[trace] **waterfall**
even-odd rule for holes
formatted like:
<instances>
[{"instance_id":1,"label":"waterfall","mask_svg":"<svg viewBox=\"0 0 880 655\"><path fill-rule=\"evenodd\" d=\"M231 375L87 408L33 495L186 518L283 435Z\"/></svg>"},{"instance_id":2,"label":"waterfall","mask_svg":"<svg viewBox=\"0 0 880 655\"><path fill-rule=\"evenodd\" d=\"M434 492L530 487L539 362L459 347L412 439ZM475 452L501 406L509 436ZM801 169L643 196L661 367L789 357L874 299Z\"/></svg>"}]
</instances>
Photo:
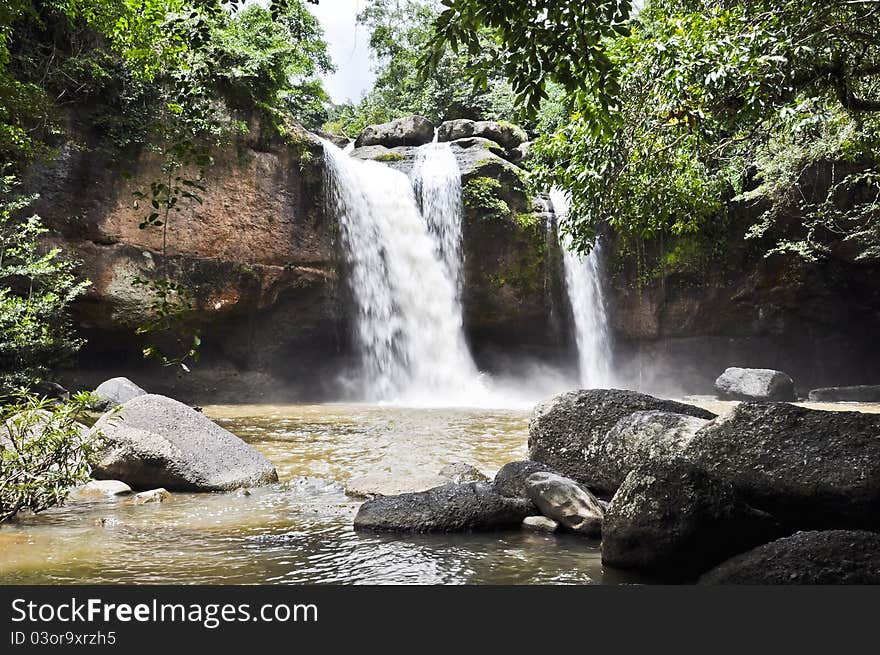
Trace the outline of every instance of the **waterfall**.
<instances>
[{"instance_id":1,"label":"waterfall","mask_svg":"<svg viewBox=\"0 0 880 655\"><path fill-rule=\"evenodd\" d=\"M602 287L601 242L597 242L587 256L583 257L572 251L570 238L564 237L561 241L566 285L573 312L575 334L578 356L580 385L586 388L596 388L612 386L611 357L610 341ZM570 195L557 188L550 190L550 199L560 224L567 218L570 205Z\"/></svg>"},{"instance_id":2,"label":"waterfall","mask_svg":"<svg viewBox=\"0 0 880 655\"><path fill-rule=\"evenodd\" d=\"M356 342L361 360L365 400L423 404L471 404L485 389L465 341L457 287L460 275L460 183L452 184L447 150L430 145L419 151L420 164L416 176L425 213L420 212L413 185L406 175L382 163L352 159L325 140L328 209L336 214L340 229L340 240L347 267L348 280L356 306Z\"/></svg>"}]
</instances>

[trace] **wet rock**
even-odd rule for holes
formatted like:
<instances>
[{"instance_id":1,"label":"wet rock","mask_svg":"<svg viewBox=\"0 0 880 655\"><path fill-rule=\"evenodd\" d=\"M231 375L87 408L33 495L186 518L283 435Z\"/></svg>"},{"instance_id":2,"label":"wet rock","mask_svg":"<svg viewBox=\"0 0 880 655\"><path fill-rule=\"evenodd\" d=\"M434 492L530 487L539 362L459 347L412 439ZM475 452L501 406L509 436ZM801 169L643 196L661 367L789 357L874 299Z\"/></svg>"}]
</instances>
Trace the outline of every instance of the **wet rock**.
<instances>
[{"instance_id":1,"label":"wet rock","mask_svg":"<svg viewBox=\"0 0 880 655\"><path fill-rule=\"evenodd\" d=\"M121 405L133 398L148 394L145 390L127 378L123 377L116 377L103 382L95 389L94 394L97 399L97 408L102 409L107 409Z\"/></svg>"},{"instance_id":2,"label":"wet rock","mask_svg":"<svg viewBox=\"0 0 880 655\"><path fill-rule=\"evenodd\" d=\"M498 143L505 149L510 150L517 147L529 138L523 129L517 126L509 123L494 121L478 121L473 123L473 136L482 137Z\"/></svg>"},{"instance_id":3,"label":"wet rock","mask_svg":"<svg viewBox=\"0 0 880 655\"><path fill-rule=\"evenodd\" d=\"M815 402L857 402L876 403L880 402L880 385L859 385L857 386L833 387L820 388L811 390L808 395L809 400Z\"/></svg>"},{"instance_id":4,"label":"wet rock","mask_svg":"<svg viewBox=\"0 0 880 655\"><path fill-rule=\"evenodd\" d=\"M313 133L322 138L332 143L338 147L343 149L350 143L351 139L346 136L333 134L322 130L314 130Z\"/></svg>"},{"instance_id":5,"label":"wet rock","mask_svg":"<svg viewBox=\"0 0 880 655\"><path fill-rule=\"evenodd\" d=\"M880 584L880 534L864 531L831 530L823 531L800 532L764 545L732 558L708 572L699 579L699 584L801 584Z\"/></svg>"},{"instance_id":6,"label":"wet rock","mask_svg":"<svg viewBox=\"0 0 880 655\"><path fill-rule=\"evenodd\" d=\"M345 484L345 492L348 496L367 499L385 496L391 496L428 490L449 483L449 478L442 475L419 474L403 474L381 471L376 471L352 478Z\"/></svg>"},{"instance_id":7,"label":"wet rock","mask_svg":"<svg viewBox=\"0 0 880 655\"><path fill-rule=\"evenodd\" d=\"M484 482L489 481L487 477L475 467L469 464L461 462L456 462L445 465L439 472L439 475L457 484L464 484L474 482Z\"/></svg>"},{"instance_id":8,"label":"wet rock","mask_svg":"<svg viewBox=\"0 0 880 655\"><path fill-rule=\"evenodd\" d=\"M595 493L613 493L614 488L604 488L593 481L601 481L606 477L603 471L606 462L600 459L588 458L587 453L595 442L603 438L610 429L621 419L638 411L653 410L682 414L704 419L714 418L714 414L698 407L668 400L662 400L639 392L611 389L594 389L573 391L561 394L537 406L529 423L529 455L531 459L555 469L560 473L586 485Z\"/></svg>"},{"instance_id":9,"label":"wet rock","mask_svg":"<svg viewBox=\"0 0 880 655\"><path fill-rule=\"evenodd\" d=\"M164 488L160 488L138 493L134 495L132 502L137 505L156 503L163 503L171 498L171 494Z\"/></svg>"},{"instance_id":10,"label":"wet rock","mask_svg":"<svg viewBox=\"0 0 880 655\"><path fill-rule=\"evenodd\" d=\"M92 499L127 495L132 493L131 487L125 483L118 480L92 480L84 485L74 488L71 492L70 496L74 499Z\"/></svg>"},{"instance_id":11,"label":"wet rock","mask_svg":"<svg viewBox=\"0 0 880 655\"><path fill-rule=\"evenodd\" d=\"M545 516L528 516L523 520L522 525L523 529L536 531L539 532L547 532L551 533L556 532L559 526L559 523Z\"/></svg>"},{"instance_id":12,"label":"wet rock","mask_svg":"<svg viewBox=\"0 0 880 655\"><path fill-rule=\"evenodd\" d=\"M555 473L553 469L543 464L529 460L506 463L497 473L493 481L493 486L496 492L506 497L521 498L528 498L526 483L527 479L534 473L542 472Z\"/></svg>"},{"instance_id":13,"label":"wet rock","mask_svg":"<svg viewBox=\"0 0 880 655\"><path fill-rule=\"evenodd\" d=\"M466 119L457 119L443 122L439 127L437 133L438 141L444 142L447 141L452 141L472 136L474 133L474 121Z\"/></svg>"},{"instance_id":14,"label":"wet rock","mask_svg":"<svg viewBox=\"0 0 880 655\"><path fill-rule=\"evenodd\" d=\"M355 146L359 148L364 146L379 145L388 147L403 146L417 146L432 142L434 135L434 127L427 119L420 116L409 116L385 123L367 126L356 139Z\"/></svg>"},{"instance_id":15,"label":"wet rock","mask_svg":"<svg viewBox=\"0 0 880 655\"><path fill-rule=\"evenodd\" d=\"M538 508L543 515L557 522L569 530L581 533L591 537L601 536L604 511L596 498L584 487L572 480L552 473L538 472L530 475L526 481L526 490L529 498Z\"/></svg>"},{"instance_id":16,"label":"wet rock","mask_svg":"<svg viewBox=\"0 0 880 655\"><path fill-rule=\"evenodd\" d=\"M779 536L779 526L770 516L751 507L736 493L732 486L682 461L656 461L650 461L630 472L612 500L604 519L602 549L602 564L623 569L632 569L670 580L692 579L728 557Z\"/></svg>"},{"instance_id":17,"label":"wet rock","mask_svg":"<svg viewBox=\"0 0 880 655\"><path fill-rule=\"evenodd\" d=\"M784 372L768 369L762 369L729 367L715 381L715 390L722 398L735 400L778 401L790 401L795 400L795 392L793 379Z\"/></svg>"},{"instance_id":18,"label":"wet rock","mask_svg":"<svg viewBox=\"0 0 880 655\"><path fill-rule=\"evenodd\" d=\"M814 410L783 403L744 403L740 404L729 414L713 421L697 432L685 449L685 457L700 468L732 484L752 506L767 511L793 529L838 528L880 528L880 415L855 412L838 412Z\"/></svg>"},{"instance_id":19,"label":"wet rock","mask_svg":"<svg viewBox=\"0 0 880 655\"><path fill-rule=\"evenodd\" d=\"M365 502L359 509L354 521L355 530L398 532L449 532L473 530L487 530L519 526L525 517L535 513L532 503L524 499L504 497L494 491L491 485L482 482L463 485L449 484L423 492L376 498Z\"/></svg>"},{"instance_id":20,"label":"wet rock","mask_svg":"<svg viewBox=\"0 0 880 655\"><path fill-rule=\"evenodd\" d=\"M94 478L122 480L135 489L148 489L160 486L170 490L189 491L208 491L233 490L243 486L256 486L277 481L277 473L269 461L243 441L184 404L163 396L149 394L134 398L123 405L118 414L108 413L100 418L92 430L102 432L106 442L106 450L92 472Z\"/></svg>"},{"instance_id":21,"label":"wet rock","mask_svg":"<svg viewBox=\"0 0 880 655\"><path fill-rule=\"evenodd\" d=\"M650 410L633 413L621 419L606 433L593 440L585 450L585 458L591 462L591 484L609 493L617 490L629 472L649 458L665 459L679 456L698 430L708 423L706 419L675 413Z\"/></svg>"}]
</instances>

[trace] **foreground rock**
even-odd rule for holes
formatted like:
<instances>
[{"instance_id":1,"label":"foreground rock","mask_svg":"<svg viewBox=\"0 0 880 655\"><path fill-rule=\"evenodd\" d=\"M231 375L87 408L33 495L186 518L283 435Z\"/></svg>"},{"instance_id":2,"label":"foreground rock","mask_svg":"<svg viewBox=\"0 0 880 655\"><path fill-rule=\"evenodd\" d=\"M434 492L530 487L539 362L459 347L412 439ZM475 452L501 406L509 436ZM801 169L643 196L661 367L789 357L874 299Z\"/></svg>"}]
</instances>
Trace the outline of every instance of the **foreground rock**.
<instances>
[{"instance_id":1,"label":"foreground rock","mask_svg":"<svg viewBox=\"0 0 880 655\"><path fill-rule=\"evenodd\" d=\"M801 532L764 545L726 561L704 575L698 580L702 584L880 584L880 534L864 531L823 531Z\"/></svg>"},{"instance_id":2,"label":"foreground rock","mask_svg":"<svg viewBox=\"0 0 880 655\"><path fill-rule=\"evenodd\" d=\"M780 401L792 401L796 399L793 379L784 372L768 369L729 367L715 381L715 390L722 398L737 400Z\"/></svg>"},{"instance_id":3,"label":"foreground rock","mask_svg":"<svg viewBox=\"0 0 880 655\"><path fill-rule=\"evenodd\" d=\"M103 382L95 389L94 394L98 400L98 409L107 409L121 405L136 397L148 394L145 390L127 378L123 377L116 377Z\"/></svg>"},{"instance_id":4,"label":"foreground rock","mask_svg":"<svg viewBox=\"0 0 880 655\"><path fill-rule=\"evenodd\" d=\"M528 498L527 485L527 479L534 473L542 472L555 473L553 469L543 464L528 460L511 462L506 464L497 472L493 482L493 486L496 492L506 497L521 498Z\"/></svg>"},{"instance_id":5,"label":"foreground rock","mask_svg":"<svg viewBox=\"0 0 880 655\"><path fill-rule=\"evenodd\" d=\"M596 457L588 456L592 449L620 419L639 411L652 410L682 414L704 419L715 418L714 414L701 408L673 401L660 399L637 392L613 389L593 389L563 393L537 406L529 425L529 452L530 458L586 485L595 493L613 493L617 487L597 483L607 478L605 473L606 461L599 450Z\"/></svg>"},{"instance_id":6,"label":"foreground rock","mask_svg":"<svg viewBox=\"0 0 880 655\"><path fill-rule=\"evenodd\" d=\"M385 123L367 126L355 141L355 147L359 148L365 146L380 145L390 148L398 146L417 146L432 142L434 135L434 127L427 119L420 116L409 116Z\"/></svg>"},{"instance_id":7,"label":"foreground rock","mask_svg":"<svg viewBox=\"0 0 880 655\"><path fill-rule=\"evenodd\" d=\"M529 476L526 481L526 490L529 498L544 516L557 522L569 530L581 533L591 537L601 536L604 510L597 499L584 487L572 480L552 473L538 472Z\"/></svg>"},{"instance_id":8,"label":"foreground rock","mask_svg":"<svg viewBox=\"0 0 880 655\"><path fill-rule=\"evenodd\" d=\"M680 461L650 461L632 471L614 497L606 513L603 529L602 558L603 564L623 569L634 569L666 579L681 580L694 578L726 558L774 538L780 534L778 525L770 516L747 505L731 486Z\"/></svg>"},{"instance_id":9,"label":"foreground rock","mask_svg":"<svg viewBox=\"0 0 880 655\"><path fill-rule=\"evenodd\" d=\"M880 385L859 385L857 386L835 387L822 388L811 390L808 395L809 400L815 402L862 402L873 403L880 402Z\"/></svg>"},{"instance_id":10,"label":"foreground rock","mask_svg":"<svg viewBox=\"0 0 880 655\"><path fill-rule=\"evenodd\" d=\"M680 414L652 410L636 412L619 420L606 434L598 437L590 443L585 452L586 459L601 464L592 467L591 484L609 492L618 489L630 471L649 459L663 460L680 457L685 447L692 439L696 432L708 423L706 419Z\"/></svg>"},{"instance_id":11,"label":"foreground rock","mask_svg":"<svg viewBox=\"0 0 880 655\"><path fill-rule=\"evenodd\" d=\"M92 472L93 478L121 480L136 489L163 488L180 491L220 491L277 482L277 473L270 462L243 441L191 408L170 398L149 394L132 399L124 404L118 414L108 413L101 417L92 430L102 432L107 443L106 451Z\"/></svg>"},{"instance_id":12,"label":"foreground rock","mask_svg":"<svg viewBox=\"0 0 880 655\"><path fill-rule=\"evenodd\" d=\"M812 410L784 403L741 403L730 414L709 423L697 433L685 449L686 458L700 468L732 484L752 506L768 512L793 529L838 528L880 528L880 415L855 412L839 412Z\"/></svg>"},{"instance_id":13,"label":"foreground rock","mask_svg":"<svg viewBox=\"0 0 880 655\"><path fill-rule=\"evenodd\" d=\"M491 485L482 482L463 485L449 484L423 492L378 498L365 502L359 509L354 521L355 530L395 532L449 532L473 530L488 530L506 527L519 526L527 516L534 514L532 503L524 499L504 497L495 492Z\"/></svg>"}]
</instances>

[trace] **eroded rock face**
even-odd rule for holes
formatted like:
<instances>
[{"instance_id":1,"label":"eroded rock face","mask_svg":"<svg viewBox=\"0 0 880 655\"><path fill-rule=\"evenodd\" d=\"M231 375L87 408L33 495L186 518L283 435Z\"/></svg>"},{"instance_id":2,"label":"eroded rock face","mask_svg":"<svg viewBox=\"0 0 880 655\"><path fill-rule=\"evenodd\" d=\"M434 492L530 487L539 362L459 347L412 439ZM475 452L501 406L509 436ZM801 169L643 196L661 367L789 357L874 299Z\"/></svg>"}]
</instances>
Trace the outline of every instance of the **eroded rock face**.
<instances>
[{"instance_id":1,"label":"eroded rock face","mask_svg":"<svg viewBox=\"0 0 880 655\"><path fill-rule=\"evenodd\" d=\"M419 116L409 116L385 123L367 126L355 141L355 147L379 145L387 147L404 146L417 146L432 142L434 135L434 127L427 119Z\"/></svg>"},{"instance_id":2,"label":"eroded rock face","mask_svg":"<svg viewBox=\"0 0 880 655\"><path fill-rule=\"evenodd\" d=\"M119 413L108 413L99 419L92 430L102 434L107 443L104 455L92 471L93 478L121 480L135 489L149 489L157 487L180 491L222 491L277 482L278 478L274 467L270 462L242 440L211 421L199 412L175 400L162 396L149 394L134 398L123 405Z\"/></svg>"},{"instance_id":3,"label":"eroded rock face","mask_svg":"<svg viewBox=\"0 0 880 655\"><path fill-rule=\"evenodd\" d=\"M528 496L544 516L557 522L569 530L593 537L601 536L604 510L597 499L583 486L570 479L547 472L538 472L530 475L526 481L526 491Z\"/></svg>"},{"instance_id":4,"label":"eroded rock face","mask_svg":"<svg viewBox=\"0 0 880 655\"><path fill-rule=\"evenodd\" d=\"M603 529L602 564L624 569L634 569L664 578L677 580L693 578L726 558L774 538L780 534L778 524L767 514L754 509L744 502L731 485L705 473L680 460L653 460L631 471L614 497L606 513Z\"/></svg>"},{"instance_id":5,"label":"eroded rock face","mask_svg":"<svg viewBox=\"0 0 880 655\"><path fill-rule=\"evenodd\" d=\"M763 369L730 367L725 370L715 383L715 389L722 398L741 400L786 401L795 400L794 380L784 372L770 369Z\"/></svg>"},{"instance_id":6,"label":"eroded rock face","mask_svg":"<svg viewBox=\"0 0 880 655\"><path fill-rule=\"evenodd\" d=\"M652 410L682 414L704 419L714 418L714 414L703 409L682 403L660 399L637 392L613 389L595 389L566 392L538 405L529 423L529 454L531 459L546 465L600 493L613 493L615 489L598 483L608 479L604 470L605 462L601 459L586 456L619 420L639 411Z\"/></svg>"},{"instance_id":7,"label":"eroded rock face","mask_svg":"<svg viewBox=\"0 0 880 655\"><path fill-rule=\"evenodd\" d=\"M730 483L753 506L771 513L782 522L799 529L824 528L875 528L880 526L880 415L855 412L837 412L813 410L784 403L741 403L732 412L709 423L697 432L685 449L686 458L702 469Z\"/></svg>"},{"instance_id":8,"label":"eroded rock face","mask_svg":"<svg viewBox=\"0 0 880 655\"><path fill-rule=\"evenodd\" d=\"M359 509L354 521L355 530L394 532L451 532L473 530L487 530L519 526L525 517L535 513L531 502L523 499L505 497L495 492L491 485L482 482L463 485L449 484L423 492L382 497L366 501Z\"/></svg>"},{"instance_id":9,"label":"eroded rock face","mask_svg":"<svg viewBox=\"0 0 880 655\"><path fill-rule=\"evenodd\" d=\"M124 377L116 377L103 382L95 389L94 393L102 409L118 406L136 397L147 394L147 392L129 379Z\"/></svg>"},{"instance_id":10,"label":"eroded rock face","mask_svg":"<svg viewBox=\"0 0 880 655\"><path fill-rule=\"evenodd\" d=\"M875 585L880 584L880 534L864 531L833 530L802 532L766 544L732 558L708 572L699 579L699 584L802 584L870 584Z\"/></svg>"}]
</instances>

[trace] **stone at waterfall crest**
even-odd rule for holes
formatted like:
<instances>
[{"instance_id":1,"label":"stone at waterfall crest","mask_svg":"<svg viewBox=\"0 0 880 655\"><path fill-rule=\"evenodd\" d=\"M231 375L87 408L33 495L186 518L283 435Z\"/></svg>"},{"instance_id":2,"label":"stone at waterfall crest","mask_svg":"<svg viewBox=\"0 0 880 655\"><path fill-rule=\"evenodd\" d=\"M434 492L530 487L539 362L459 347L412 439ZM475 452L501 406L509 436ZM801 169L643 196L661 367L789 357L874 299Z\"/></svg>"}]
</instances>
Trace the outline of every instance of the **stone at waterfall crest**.
<instances>
[{"instance_id":1,"label":"stone at waterfall crest","mask_svg":"<svg viewBox=\"0 0 880 655\"><path fill-rule=\"evenodd\" d=\"M102 432L107 446L101 459L92 472L93 478L120 480L135 489L153 489L159 487L174 491L221 491L276 482L278 478L274 465L242 440L183 403L163 396L148 394L134 398L123 405L118 413L109 412L100 418L92 430Z\"/></svg>"}]
</instances>

